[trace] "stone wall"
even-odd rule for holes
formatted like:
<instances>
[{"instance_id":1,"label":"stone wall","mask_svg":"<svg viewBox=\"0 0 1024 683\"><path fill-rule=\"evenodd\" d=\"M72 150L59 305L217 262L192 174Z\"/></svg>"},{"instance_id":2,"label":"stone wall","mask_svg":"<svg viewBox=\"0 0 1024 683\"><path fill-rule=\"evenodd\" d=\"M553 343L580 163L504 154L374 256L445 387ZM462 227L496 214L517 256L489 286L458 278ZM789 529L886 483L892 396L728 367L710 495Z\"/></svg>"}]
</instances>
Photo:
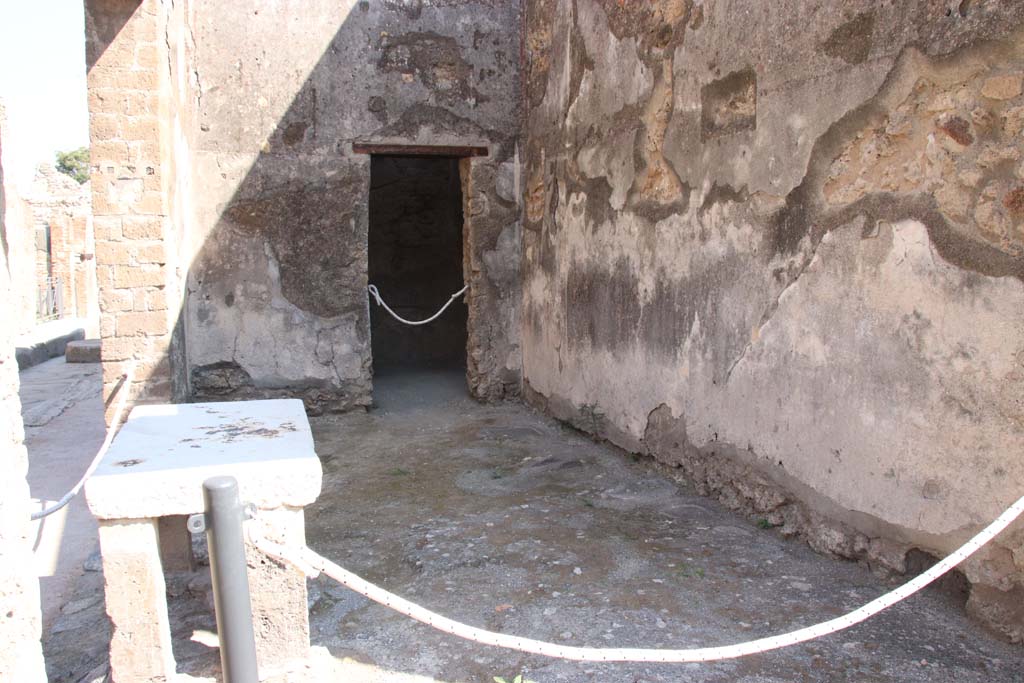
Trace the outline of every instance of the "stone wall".
<instances>
[{"instance_id":1,"label":"stone wall","mask_svg":"<svg viewBox=\"0 0 1024 683\"><path fill-rule=\"evenodd\" d=\"M925 1L892 3L797 0L781 3L671 0L635 4L606 0L528 0L526 14L526 110L523 337L524 390L531 400L585 430L680 469L704 491L791 534L802 534L820 551L866 561L881 571L903 571L909 548L940 556L954 548L1024 492L1024 145L1024 32L1024 7L1017 3ZM1024 639L1024 527L1018 525L962 568L973 585L968 609L1008 639Z\"/></svg>"},{"instance_id":2,"label":"stone wall","mask_svg":"<svg viewBox=\"0 0 1024 683\"><path fill-rule=\"evenodd\" d=\"M31 538L29 489L26 479L28 463L20 405L18 370L14 350L15 329L6 322L15 319L15 309L10 280L6 203L7 199L0 165L0 235L5 237L0 246L0 319L5 321L0 327L0 467L4 474L0 479L0 616L0 683L19 683L23 681L46 681L40 638L41 624L38 580L34 571ZM0 160L4 135L3 112L0 108Z\"/></svg>"},{"instance_id":3,"label":"stone wall","mask_svg":"<svg viewBox=\"0 0 1024 683\"><path fill-rule=\"evenodd\" d=\"M300 396L312 412L343 410L370 404L372 364L367 286L367 239L370 157L353 151L353 143L484 146L489 155L462 161L468 291L468 379L475 396L491 399L519 393L518 308L519 227L513 164L518 129L519 16L516 4L481 0L455 4L444 0L304 3L302 10L262 0L234 3L192 2L186 29L192 40L188 71L197 119L190 145L192 157L188 298L184 321L191 396L204 399Z\"/></svg>"}]
</instances>

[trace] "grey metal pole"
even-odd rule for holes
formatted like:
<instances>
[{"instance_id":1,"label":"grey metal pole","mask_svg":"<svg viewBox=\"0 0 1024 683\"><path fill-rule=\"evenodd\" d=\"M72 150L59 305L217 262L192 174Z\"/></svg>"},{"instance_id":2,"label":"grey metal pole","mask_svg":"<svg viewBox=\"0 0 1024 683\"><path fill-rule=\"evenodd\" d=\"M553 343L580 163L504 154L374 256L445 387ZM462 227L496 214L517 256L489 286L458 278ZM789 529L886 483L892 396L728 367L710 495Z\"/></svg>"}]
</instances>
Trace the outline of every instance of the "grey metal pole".
<instances>
[{"instance_id":1,"label":"grey metal pole","mask_svg":"<svg viewBox=\"0 0 1024 683\"><path fill-rule=\"evenodd\" d=\"M223 677L224 683L258 683L254 633L242 526L244 511L239 499L238 484L233 476L217 476L206 480L203 485L206 518L205 518Z\"/></svg>"}]
</instances>

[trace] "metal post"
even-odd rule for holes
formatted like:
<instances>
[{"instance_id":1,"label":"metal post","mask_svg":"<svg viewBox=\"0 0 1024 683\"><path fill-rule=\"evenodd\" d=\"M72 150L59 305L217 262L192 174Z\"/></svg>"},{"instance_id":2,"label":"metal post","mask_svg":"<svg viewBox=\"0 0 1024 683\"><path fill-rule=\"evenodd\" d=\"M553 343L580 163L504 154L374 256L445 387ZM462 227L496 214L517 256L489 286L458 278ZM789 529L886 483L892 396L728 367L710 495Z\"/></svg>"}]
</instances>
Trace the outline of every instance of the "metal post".
<instances>
[{"instance_id":1,"label":"metal post","mask_svg":"<svg viewBox=\"0 0 1024 683\"><path fill-rule=\"evenodd\" d=\"M244 511L239 499L237 479L229 476L217 476L206 480L203 485L206 529L209 552L223 679L225 683L258 683L254 633L242 526Z\"/></svg>"}]
</instances>

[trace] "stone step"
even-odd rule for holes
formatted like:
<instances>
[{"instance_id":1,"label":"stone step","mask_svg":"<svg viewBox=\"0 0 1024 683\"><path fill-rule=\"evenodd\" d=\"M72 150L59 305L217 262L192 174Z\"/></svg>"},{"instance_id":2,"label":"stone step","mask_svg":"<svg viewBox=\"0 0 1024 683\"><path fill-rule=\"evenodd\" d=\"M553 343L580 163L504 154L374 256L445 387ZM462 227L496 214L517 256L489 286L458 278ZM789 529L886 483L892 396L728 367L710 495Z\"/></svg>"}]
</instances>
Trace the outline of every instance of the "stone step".
<instances>
[{"instance_id":1,"label":"stone step","mask_svg":"<svg viewBox=\"0 0 1024 683\"><path fill-rule=\"evenodd\" d=\"M101 343L99 339L89 339L68 342L65 351L65 358L67 363L97 363L101 361Z\"/></svg>"}]
</instances>

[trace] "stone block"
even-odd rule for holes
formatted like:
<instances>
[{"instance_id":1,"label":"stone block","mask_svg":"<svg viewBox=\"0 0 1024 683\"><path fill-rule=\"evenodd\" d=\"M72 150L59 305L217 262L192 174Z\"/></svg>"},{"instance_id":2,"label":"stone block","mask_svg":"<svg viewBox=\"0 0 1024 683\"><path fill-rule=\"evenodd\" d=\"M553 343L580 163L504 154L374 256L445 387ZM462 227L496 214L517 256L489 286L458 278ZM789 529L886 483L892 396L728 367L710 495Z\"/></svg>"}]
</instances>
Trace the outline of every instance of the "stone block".
<instances>
[{"instance_id":1,"label":"stone block","mask_svg":"<svg viewBox=\"0 0 1024 683\"><path fill-rule=\"evenodd\" d=\"M121 228L123 234L126 239L135 240L151 240L162 239L164 235L164 223L163 218L159 217L143 216L126 216L123 220L123 224Z\"/></svg>"},{"instance_id":2,"label":"stone block","mask_svg":"<svg viewBox=\"0 0 1024 683\"><path fill-rule=\"evenodd\" d=\"M96 141L114 140L120 138L119 121L119 116L113 114L97 113L93 113L90 117L90 136L91 140Z\"/></svg>"},{"instance_id":3,"label":"stone block","mask_svg":"<svg viewBox=\"0 0 1024 683\"><path fill-rule=\"evenodd\" d=\"M136 290L135 299L135 310L144 311L166 311L168 307L165 289L160 287L153 287L140 290Z\"/></svg>"},{"instance_id":4,"label":"stone block","mask_svg":"<svg viewBox=\"0 0 1024 683\"><path fill-rule=\"evenodd\" d=\"M93 141L90 146L90 157L92 165L105 168L107 164L114 164L118 165L127 162L129 149L126 142L118 140L111 140L109 141Z\"/></svg>"},{"instance_id":5,"label":"stone block","mask_svg":"<svg viewBox=\"0 0 1024 683\"><path fill-rule=\"evenodd\" d=\"M111 674L114 681L161 682L173 679L175 671L166 601L164 576L159 554L157 523L152 519L100 520L99 535L103 563L107 614L111 617L113 629L110 647Z\"/></svg>"},{"instance_id":6,"label":"stone block","mask_svg":"<svg viewBox=\"0 0 1024 683\"><path fill-rule=\"evenodd\" d=\"M135 206L137 212L146 215L153 215L165 213L165 196L162 191L144 190L142 196Z\"/></svg>"},{"instance_id":7,"label":"stone block","mask_svg":"<svg viewBox=\"0 0 1024 683\"><path fill-rule=\"evenodd\" d=\"M116 315L111 312L101 311L100 320L100 337L104 339L114 336L116 329Z\"/></svg>"},{"instance_id":8,"label":"stone block","mask_svg":"<svg viewBox=\"0 0 1024 683\"><path fill-rule=\"evenodd\" d=\"M131 312L119 313L116 318L116 336L136 336L140 335L155 336L166 334L169 330L166 314L160 311L152 312Z\"/></svg>"},{"instance_id":9,"label":"stone block","mask_svg":"<svg viewBox=\"0 0 1024 683\"><path fill-rule=\"evenodd\" d=\"M127 114L134 116L149 114L156 115L159 111L159 97L156 93L141 91L136 92L132 92L127 95Z\"/></svg>"},{"instance_id":10,"label":"stone block","mask_svg":"<svg viewBox=\"0 0 1024 683\"><path fill-rule=\"evenodd\" d=\"M85 487L90 511L99 518L154 517L195 513L203 509L201 485L206 478L220 473L237 477L243 499L262 509L300 508L316 500L321 487L321 470L301 400L293 399L237 402L136 406L110 450Z\"/></svg>"},{"instance_id":11,"label":"stone block","mask_svg":"<svg viewBox=\"0 0 1024 683\"><path fill-rule=\"evenodd\" d=\"M166 251L162 243L139 245L135 250L135 260L138 263L153 264L162 264L166 263Z\"/></svg>"},{"instance_id":12,"label":"stone block","mask_svg":"<svg viewBox=\"0 0 1024 683\"><path fill-rule=\"evenodd\" d=\"M138 351L140 346L137 338L110 337L102 341L101 348L101 356L104 362L121 361L133 358Z\"/></svg>"},{"instance_id":13,"label":"stone block","mask_svg":"<svg viewBox=\"0 0 1024 683\"><path fill-rule=\"evenodd\" d=\"M118 288L129 288L155 286L165 286L165 274L163 268L157 265L150 264L137 266L119 265L114 268L113 275L114 286Z\"/></svg>"},{"instance_id":14,"label":"stone block","mask_svg":"<svg viewBox=\"0 0 1024 683\"><path fill-rule=\"evenodd\" d=\"M107 113L112 114L123 114L127 112L128 101L127 96L123 92L116 89L108 88L92 88L88 94L88 105L90 113L99 114Z\"/></svg>"},{"instance_id":15,"label":"stone block","mask_svg":"<svg viewBox=\"0 0 1024 683\"><path fill-rule=\"evenodd\" d=\"M73 363L99 363L101 360L101 342L97 339L71 341L66 345L65 358L66 362Z\"/></svg>"},{"instance_id":16,"label":"stone block","mask_svg":"<svg viewBox=\"0 0 1024 683\"><path fill-rule=\"evenodd\" d=\"M148 139L146 140L132 140L128 142L129 152L129 157L134 165L139 168L153 167L155 170L159 170L162 154L161 144L159 140Z\"/></svg>"},{"instance_id":17,"label":"stone block","mask_svg":"<svg viewBox=\"0 0 1024 683\"><path fill-rule=\"evenodd\" d=\"M96 216L93 220L94 237L97 242L105 240L120 240L122 237L122 221L121 217L104 216L104 217Z\"/></svg>"},{"instance_id":18,"label":"stone block","mask_svg":"<svg viewBox=\"0 0 1024 683\"><path fill-rule=\"evenodd\" d=\"M113 313L133 310L133 290L123 289L114 289L113 286L102 288L100 292L100 307L103 312Z\"/></svg>"},{"instance_id":19,"label":"stone block","mask_svg":"<svg viewBox=\"0 0 1024 683\"><path fill-rule=\"evenodd\" d=\"M122 241L101 241L97 240L95 253L98 262L111 265L126 265L132 262L131 250L128 244Z\"/></svg>"},{"instance_id":20,"label":"stone block","mask_svg":"<svg viewBox=\"0 0 1024 683\"><path fill-rule=\"evenodd\" d=\"M134 116L128 118L124 131L124 137L128 140L138 140L142 141L151 140L158 140L160 132L158 119L154 116Z\"/></svg>"}]
</instances>

